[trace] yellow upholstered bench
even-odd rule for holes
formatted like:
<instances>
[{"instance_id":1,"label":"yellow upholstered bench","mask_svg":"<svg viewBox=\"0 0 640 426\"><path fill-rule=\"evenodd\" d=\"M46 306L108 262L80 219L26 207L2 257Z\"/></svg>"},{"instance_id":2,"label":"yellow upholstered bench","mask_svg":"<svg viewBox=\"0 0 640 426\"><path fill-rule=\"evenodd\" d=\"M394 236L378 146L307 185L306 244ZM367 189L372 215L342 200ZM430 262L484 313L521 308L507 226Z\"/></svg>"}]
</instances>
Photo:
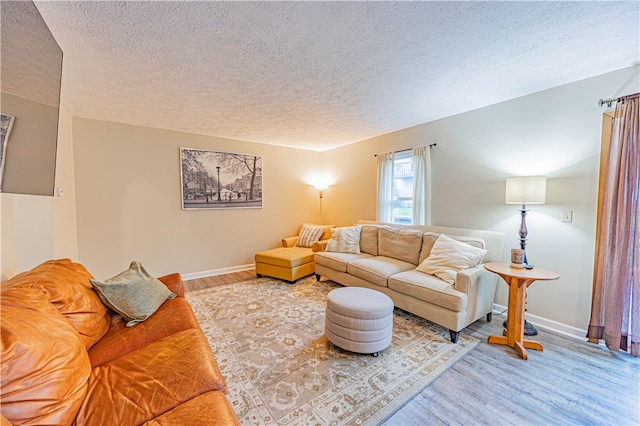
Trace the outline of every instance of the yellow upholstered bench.
<instances>
[{"instance_id":1,"label":"yellow upholstered bench","mask_svg":"<svg viewBox=\"0 0 640 426\"><path fill-rule=\"evenodd\" d=\"M285 280L292 283L301 278L315 273L315 251L322 251L331 234L331 225L326 225L323 233L319 241L315 242L312 247L299 247L295 245L299 237L290 237L282 239L282 247L267 250L256 253L254 257L256 274L258 277L267 276Z\"/></svg>"}]
</instances>

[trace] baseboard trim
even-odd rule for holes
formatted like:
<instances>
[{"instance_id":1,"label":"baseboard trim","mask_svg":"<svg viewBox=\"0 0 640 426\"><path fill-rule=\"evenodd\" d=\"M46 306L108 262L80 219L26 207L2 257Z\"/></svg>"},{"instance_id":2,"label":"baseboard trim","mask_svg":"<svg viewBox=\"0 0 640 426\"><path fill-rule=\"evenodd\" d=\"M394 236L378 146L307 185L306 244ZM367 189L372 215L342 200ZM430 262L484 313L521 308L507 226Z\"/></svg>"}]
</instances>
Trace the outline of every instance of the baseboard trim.
<instances>
[{"instance_id":1,"label":"baseboard trim","mask_svg":"<svg viewBox=\"0 0 640 426\"><path fill-rule=\"evenodd\" d=\"M245 271L250 270L255 268L255 263L240 265L232 267L222 268L218 269L199 272L183 274L182 275L183 280L189 280L208 277L213 276Z\"/></svg>"},{"instance_id":2,"label":"baseboard trim","mask_svg":"<svg viewBox=\"0 0 640 426\"><path fill-rule=\"evenodd\" d=\"M587 341L586 335L587 331L565 324L539 316L527 313L524 315L529 322L539 328L544 329L583 341ZM508 307L493 303L493 313L500 314L506 311Z\"/></svg>"}]
</instances>

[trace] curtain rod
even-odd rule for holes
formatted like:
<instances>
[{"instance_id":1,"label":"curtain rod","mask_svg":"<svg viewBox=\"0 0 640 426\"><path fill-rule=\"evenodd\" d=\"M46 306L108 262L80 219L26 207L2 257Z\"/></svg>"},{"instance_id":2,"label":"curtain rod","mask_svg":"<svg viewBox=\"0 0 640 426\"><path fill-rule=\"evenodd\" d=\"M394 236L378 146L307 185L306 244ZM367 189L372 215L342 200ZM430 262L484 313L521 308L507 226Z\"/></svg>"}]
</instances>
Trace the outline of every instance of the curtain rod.
<instances>
[{"instance_id":1,"label":"curtain rod","mask_svg":"<svg viewBox=\"0 0 640 426\"><path fill-rule=\"evenodd\" d=\"M605 99L600 99L598 102L598 106L602 107L602 106L606 104L607 108L611 108L613 103L614 102L618 102L623 100L628 97L637 95L640 93L634 93L636 94L627 95L620 97Z\"/></svg>"},{"instance_id":2,"label":"curtain rod","mask_svg":"<svg viewBox=\"0 0 640 426\"><path fill-rule=\"evenodd\" d=\"M408 151L412 149L412 148L402 150L394 151L393 150L394 154L397 153ZM428 145L429 148L433 148L433 147L437 146L437 143L433 143ZM377 157L377 154L374 154L374 157Z\"/></svg>"}]
</instances>

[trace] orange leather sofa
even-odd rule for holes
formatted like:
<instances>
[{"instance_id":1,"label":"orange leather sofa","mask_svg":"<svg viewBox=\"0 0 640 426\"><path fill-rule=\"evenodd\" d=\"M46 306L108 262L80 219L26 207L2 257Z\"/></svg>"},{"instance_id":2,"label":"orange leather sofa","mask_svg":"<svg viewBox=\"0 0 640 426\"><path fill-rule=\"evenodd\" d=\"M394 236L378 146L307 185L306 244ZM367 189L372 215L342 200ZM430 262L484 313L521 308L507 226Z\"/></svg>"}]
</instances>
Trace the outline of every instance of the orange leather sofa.
<instances>
[{"instance_id":1,"label":"orange leather sofa","mask_svg":"<svg viewBox=\"0 0 640 426\"><path fill-rule=\"evenodd\" d=\"M159 278L177 297L166 301L148 320L127 328L123 319L104 306L88 280L94 277L81 265L65 259L48 261L3 283L0 288L1 356L0 384L1 424L104 425L240 425L238 418L226 396L227 388L207 341L199 327L190 306L184 298L184 284L179 273Z\"/></svg>"}]
</instances>

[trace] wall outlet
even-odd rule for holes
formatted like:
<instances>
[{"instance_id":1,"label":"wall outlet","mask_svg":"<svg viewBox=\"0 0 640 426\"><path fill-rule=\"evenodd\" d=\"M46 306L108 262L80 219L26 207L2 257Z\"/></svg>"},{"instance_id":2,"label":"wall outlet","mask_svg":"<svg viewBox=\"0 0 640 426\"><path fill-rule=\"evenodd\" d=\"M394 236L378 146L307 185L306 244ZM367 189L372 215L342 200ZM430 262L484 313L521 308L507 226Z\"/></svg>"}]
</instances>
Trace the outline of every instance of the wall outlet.
<instances>
[{"instance_id":1,"label":"wall outlet","mask_svg":"<svg viewBox=\"0 0 640 426\"><path fill-rule=\"evenodd\" d=\"M572 210L565 210L563 211L562 212L562 222L567 223L571 223L572 221Z\"/></svg>"}]
</instances>

